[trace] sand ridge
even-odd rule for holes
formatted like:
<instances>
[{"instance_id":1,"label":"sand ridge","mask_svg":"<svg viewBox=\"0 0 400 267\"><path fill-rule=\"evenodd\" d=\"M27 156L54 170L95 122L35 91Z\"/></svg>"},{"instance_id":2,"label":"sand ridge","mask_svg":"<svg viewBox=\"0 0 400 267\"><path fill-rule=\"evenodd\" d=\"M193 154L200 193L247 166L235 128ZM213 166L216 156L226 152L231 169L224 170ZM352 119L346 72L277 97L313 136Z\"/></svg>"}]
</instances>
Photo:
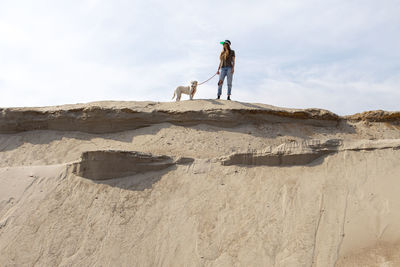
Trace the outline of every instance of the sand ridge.
<instances>
[{"instance_id":1,"label":"sand ridge","mask_svg":"<svg viewBox=\"0 0 400 267\"><path fill-rule=\"evenodd\" d=\"M400 199L397 192L400 185L400 127L396 112L369 112L351 117L341 117L329 111L317 109L298 110L275 107L263 104L219 100L195 100L176 103L107 101L82 104L34 108L4 108L0 110L0 257L1 266L273 266L400 266Z\"/></svg>"}]
</instances>

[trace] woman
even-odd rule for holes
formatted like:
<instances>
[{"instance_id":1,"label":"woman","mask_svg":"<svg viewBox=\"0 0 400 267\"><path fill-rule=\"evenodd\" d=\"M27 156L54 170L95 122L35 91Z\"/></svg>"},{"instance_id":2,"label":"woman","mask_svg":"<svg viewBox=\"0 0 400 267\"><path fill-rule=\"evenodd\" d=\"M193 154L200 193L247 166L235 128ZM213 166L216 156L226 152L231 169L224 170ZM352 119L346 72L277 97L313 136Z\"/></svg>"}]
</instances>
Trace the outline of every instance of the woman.
<instances>
[{"instance_id":1,"label":"woman","mask_svg":"<svg viewBox=\"0 0 400 267\"><path fill-rule=\"evenodd\" d=\"M227 85L228 87L227 100L231 100L230 98L232 86L232 80L234 71L235 61L235 51L230 48L231 43L228 39L223 42L219 42L223 45L223 49L220 55L220 63L216 74L220 74L219 78L217 99L220 99L220 97L222 93L222 86L226 75L227 77Z\"/></svg>"}]
</instances>

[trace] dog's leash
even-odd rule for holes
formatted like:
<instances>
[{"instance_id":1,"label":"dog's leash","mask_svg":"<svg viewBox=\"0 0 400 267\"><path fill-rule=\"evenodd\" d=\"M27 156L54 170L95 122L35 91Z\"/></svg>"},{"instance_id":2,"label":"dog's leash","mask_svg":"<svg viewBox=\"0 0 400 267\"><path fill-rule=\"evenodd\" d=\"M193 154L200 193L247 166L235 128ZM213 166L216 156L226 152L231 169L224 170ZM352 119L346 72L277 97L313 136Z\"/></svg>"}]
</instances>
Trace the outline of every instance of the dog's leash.
<instances>
[{"instance_id":1,"label":"dog's leash","mask_svg":"<svg viewBox=\"0 0 400 267\"><path fill-rule=\"evenodd\" d=\"M198 84L198 86L203 84L207 82L217 75L218 73L219 72L216 73L211 77L205 81L203 82Z\"/></svg>"}]
</instances>

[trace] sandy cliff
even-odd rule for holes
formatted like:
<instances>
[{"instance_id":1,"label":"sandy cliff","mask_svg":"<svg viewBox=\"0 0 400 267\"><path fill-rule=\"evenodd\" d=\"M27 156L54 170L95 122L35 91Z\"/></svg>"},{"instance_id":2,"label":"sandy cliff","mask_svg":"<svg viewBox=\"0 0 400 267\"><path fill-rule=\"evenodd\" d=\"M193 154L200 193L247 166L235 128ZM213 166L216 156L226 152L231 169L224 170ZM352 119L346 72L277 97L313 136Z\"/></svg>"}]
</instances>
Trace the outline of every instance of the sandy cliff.
<instances>
[{"instance_id":1,"label":"sandy cliff","mask_svg":"<svg viewBox=\"0 0 400 267\"><path fill-rule=\"evenodd\" d=\"M34 108L0 108L0 266L317 266L400 266L400 112L373 111L342 117L326 110L316 109L286 109L266 105L219 100L195 100L176 103L140 102L106 102Z\"/></svg>"}]
</instances>

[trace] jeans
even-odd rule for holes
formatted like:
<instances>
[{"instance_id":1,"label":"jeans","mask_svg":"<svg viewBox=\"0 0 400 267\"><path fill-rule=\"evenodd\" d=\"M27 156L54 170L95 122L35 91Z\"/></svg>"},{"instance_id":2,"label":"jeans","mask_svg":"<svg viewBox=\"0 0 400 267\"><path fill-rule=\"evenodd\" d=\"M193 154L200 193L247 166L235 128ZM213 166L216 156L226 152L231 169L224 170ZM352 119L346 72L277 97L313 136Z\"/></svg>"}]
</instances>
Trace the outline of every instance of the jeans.
<instances>
[{"instance_id":1,"label":"jeans","mask_svg":"<svg viewBox=\"0 0 400 267\"><path fill-rule=\"evenodd\" d=\"M227 95L229 96L231 95L232 83L233 74L232 73L232 67L222 67L220 71L219 81L218 86L218 95L219 97L222 93L222 87L225 77L226 75L227 77L227 81L228 91Z\"/></svg>"}]
</instances>

